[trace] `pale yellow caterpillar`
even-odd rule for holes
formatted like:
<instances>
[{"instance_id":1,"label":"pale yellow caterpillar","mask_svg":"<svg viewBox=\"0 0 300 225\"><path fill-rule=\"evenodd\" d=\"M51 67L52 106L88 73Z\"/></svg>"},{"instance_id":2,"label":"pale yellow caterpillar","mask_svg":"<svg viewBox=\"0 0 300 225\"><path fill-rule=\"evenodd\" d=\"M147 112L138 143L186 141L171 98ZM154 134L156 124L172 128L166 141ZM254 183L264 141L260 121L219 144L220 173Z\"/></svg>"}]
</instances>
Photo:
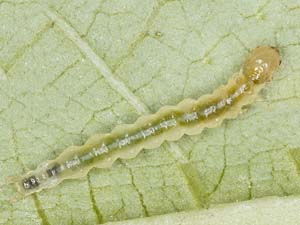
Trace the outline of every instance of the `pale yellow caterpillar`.
<instances>
[{"instance_id":1,"label":"pale yellow caterpillar","mask_svg":"<svg viewBox=\"0 0 300 225\"><path fill-rule=\"evenodd\" d=\"M166 106L161 108L156 114L141 116L134 124L117 126L111 133L105 134L98 134L89 138L83 146L71 146L61 153L56 159L44 162L34 170L29 172L22 176L13 178L9 181L16 184L18 191L24 195L28 195L56 185L66 179L73 179L85 176L91 168L106 168L111 166L115 160L119 158L124 159L135 157L142 149L150 149L158 147L165 141L173 141L177 140L185 134L191 135L200 134L204 128L210 128L218 126L225 119L235 118L240 112L243 106L252 103L266 83L272 79L273 72L278 68L281 62L279 52L276 48L267 46L261 46L253 50L245 62L240 72L233 75L226 85L221 86L215 90L212 94L201 96L198 100L186 99L181 102L176 106Z\"/></svg>"}]
</instances>

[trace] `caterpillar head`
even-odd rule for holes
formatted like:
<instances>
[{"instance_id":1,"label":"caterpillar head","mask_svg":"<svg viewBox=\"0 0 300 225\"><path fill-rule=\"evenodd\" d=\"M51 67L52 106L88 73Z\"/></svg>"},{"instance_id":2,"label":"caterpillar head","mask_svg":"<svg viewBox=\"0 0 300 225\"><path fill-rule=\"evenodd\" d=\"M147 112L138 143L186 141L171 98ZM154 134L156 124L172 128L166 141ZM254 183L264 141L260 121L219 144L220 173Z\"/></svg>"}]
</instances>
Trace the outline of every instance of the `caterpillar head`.
<instances>
[{"instance_id":1,"label":"caterpillar head","mask_svg":"<svg viewBox=\"0 0 300 225\"><path fill-rule=\"evenodd\" d=\"M273 72L278 68L281 63L281 59L280 54L277 48L270 46L259 46L252 51L246 61L243 67L243 73L246 77L249 80L256 84L260 84L271 80Z\"/></svg>"}]
</instances>

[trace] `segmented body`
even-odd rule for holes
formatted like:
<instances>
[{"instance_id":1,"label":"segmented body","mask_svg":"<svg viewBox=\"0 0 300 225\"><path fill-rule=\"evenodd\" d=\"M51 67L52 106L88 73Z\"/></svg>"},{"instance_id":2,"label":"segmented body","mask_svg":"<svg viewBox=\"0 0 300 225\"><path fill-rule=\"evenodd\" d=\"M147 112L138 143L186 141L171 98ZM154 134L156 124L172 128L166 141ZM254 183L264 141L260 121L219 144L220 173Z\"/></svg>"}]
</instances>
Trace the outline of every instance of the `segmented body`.
<instances>
[{"instance_id":1,"label":"segmented body","mask_svg":"<svg viewBox=\"0 0 300 225\"><path fill-rule=\"evenodd\" d=\"M240 112L243 106L252 103L260 90L264 87L266 82L271 80L273 72L277 69L281 62L278 50L273 47L263 46L253 50L244 65L240 73L235 74L228 82L227 85L219 87L212 94L201 96L198 100L186 99L181 102L176 106L166 106L160 109L157 113L140 117L133 125L123 125L116 127L110 134L101 134L93 136L82 146L72 146L68 148L56 159L44 162L35 170L29 172L22 176L10 180L16 183L18 189L22 194L27 195L37 192L43 189L52 187L67 179L73 179L81 177L87 174L90 169L95 167L102 168L110 167L115 160L119 158L133 158L143 149L148 149L160 146L166 140L171 141L178 140L183 134L193 135L201 133L204 128L209 128L219 126L224 119L235 118Z\"/></svg>"}]
</instances>

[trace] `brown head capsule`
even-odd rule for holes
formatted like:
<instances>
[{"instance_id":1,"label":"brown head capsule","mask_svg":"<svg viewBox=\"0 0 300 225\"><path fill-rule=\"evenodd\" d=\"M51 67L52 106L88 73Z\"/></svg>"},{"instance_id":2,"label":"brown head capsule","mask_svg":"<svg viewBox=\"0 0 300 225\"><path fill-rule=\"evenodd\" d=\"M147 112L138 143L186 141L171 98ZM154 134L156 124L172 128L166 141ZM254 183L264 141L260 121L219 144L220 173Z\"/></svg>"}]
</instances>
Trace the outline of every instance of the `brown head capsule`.
<instances>
[{"instance_id":1,"label":"brown head capsule","mask_svg":"<svg viewBox=\"0 0 300 225\"><path fill-rule=\"evenodd\" d=\"M252 51L246 61L243 67L243 73L246 77L247 79L252 81L256 84L265 83L263 82L269 81L272 79L272 75L274 71L278 68L281 62L281 58L279 52L275 47L269 46L259 46Z\"/></svg>"}]
</instances>

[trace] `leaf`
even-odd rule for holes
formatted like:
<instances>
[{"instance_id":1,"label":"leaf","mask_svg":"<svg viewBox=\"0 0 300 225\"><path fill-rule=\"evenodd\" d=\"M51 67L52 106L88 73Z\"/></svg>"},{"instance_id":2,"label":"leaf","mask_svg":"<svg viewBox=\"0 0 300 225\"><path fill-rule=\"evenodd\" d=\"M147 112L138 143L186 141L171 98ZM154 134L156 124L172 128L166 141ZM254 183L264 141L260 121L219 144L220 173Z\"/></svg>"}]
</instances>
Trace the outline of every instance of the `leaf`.
<instances>
[{"instance_id":1,"label":"leaf","mask_svg":"<svg viewBox=\"0 0 300 225\"><path fill-rule=\"evenodd\" d=\"M0 1L0 186L0 224L92 224L123 220L199 209L199 215L205 214L204 208L215 208L222 204L273 196L297 195L300 191L299 163L300 135L299 99L300 93L299 63L300 49L299 4L295 1L206 1L185 0L179 1L129 0L95 1L31 1ZM33 169L42 162L56 157L68 146L73 144L80 145L92 134L109 132L116 124L133 122L141 115L154 112L164 105L174 105L186 97L197 98L223 84L240 68L249 51L259 45L273 45L278 47L282 55L283 62L280 70L256 103L250 106L245 113L236 119L228 121L218 128L206 130L199 136L186 136L174 143L166 143L157 149L144 151L134 159L117 161L111 169L94 169L83 179L66 181L56 187L18 201L12 201L17 192L14 187L6 184L6 177L23 174L26 170ZM220 221L225 216L216 209ZM294 209L292 204L286 204L287 209ZM262 204L270 204L267 200L261 199Z\"/></svg>"},{"instance_id":2,"label":"leaf","mask_svg":"<svg viewBox=\"0 0 300 225\"><path fill-rule=\"evenodd\" d=\"M216 224L230 225L235 224L297 224L299 220L299 198L290 197L288 198L267 198L256 200L246 201L239 203L230 203L232 204L218 206L208 210L195 211L176 213L132 220L107 223L107 225L158 225L163 224L186 225L195 224L199 225Z\"/></svg>"}]
</instances>

